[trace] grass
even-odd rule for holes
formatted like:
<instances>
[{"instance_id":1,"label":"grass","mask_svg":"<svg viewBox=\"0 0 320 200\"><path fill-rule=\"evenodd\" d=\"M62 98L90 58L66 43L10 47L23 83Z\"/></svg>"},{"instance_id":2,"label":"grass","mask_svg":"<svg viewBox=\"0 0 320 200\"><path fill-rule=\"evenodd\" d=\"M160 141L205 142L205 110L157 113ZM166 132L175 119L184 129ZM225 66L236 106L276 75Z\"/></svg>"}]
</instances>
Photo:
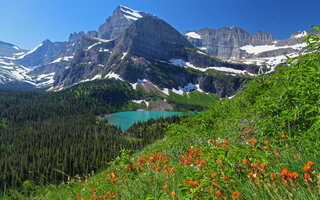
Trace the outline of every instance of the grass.
<instances>
[{"instance_id":1,"label":"grass","mask_svg":"<svg viewBox=\"0 0 320 200\"><path fill-rule=\"evenodd\" d=\"M198 105L208 107L220 99L216 95L212 94L208 94L200 92L195 90L189 93L188 94L184 92L183 95L180 95L170 91L170 95L168 97L168 101L174 102L182 104L193 105Z\"/></svg>"}]
</instances>

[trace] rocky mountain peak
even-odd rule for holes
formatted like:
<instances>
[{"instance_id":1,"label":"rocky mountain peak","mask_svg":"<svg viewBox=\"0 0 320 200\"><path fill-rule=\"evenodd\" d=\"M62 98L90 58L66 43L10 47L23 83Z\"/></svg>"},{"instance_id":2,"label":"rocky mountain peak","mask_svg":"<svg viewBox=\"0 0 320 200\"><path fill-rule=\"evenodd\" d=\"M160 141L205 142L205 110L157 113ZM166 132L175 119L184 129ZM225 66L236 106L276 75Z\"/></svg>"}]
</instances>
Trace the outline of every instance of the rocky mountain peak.
<instances>
[{"instance_id":1,"label":"rocky mountain peak","mask_svg":"<svg viewBox=\"0 0 320 200\"><path fill-rule=\"evenodd\" d=\"M141 18L145 16L148 16L150 14L143 12L134 10L130 8L123 6L118 6L113 13L113 15L107 19L105 23L100 26L98 30L98 37L104 39L110 40L118 38L132 23Z\"/></svg>"},{"instance_id":2,"label":"rocky mountain peak","mask_svg":"<svg viewBox=\"0 0 320 200\"><path fill-rule=\"evenodd\" d=\"M312 34L317 34L315 35L319 34L314 30L308 30L304 31L297 31L292 33L290 39L295 39L304 38L302 37Z\"/></svg>"},{"instance_id":3,"label":"rocky mountain peak","mask_svg":"<svg viewBox=\"0 0 320 200\"><path fill-rule=\"evenodd\" d=\"M266 32L264 32L259 30L257 31L253 34L252 39L250 43L253 45L262 45L269 44L274 41L276 40L275 36Z\"/></svg>"},{"instance_id":4,"label":"rocky mountain peak","mask_svg":"<svg viewBox=\"0 0 320 200\"><path fill-rule=\"evenodd\" d=\"M74 32L73 34L71 33L69 37L69 42L72 43L73 43L82 39L84 35L85 35L83 31L81 31L78 33Z\"/></svg>"}]
</instances>

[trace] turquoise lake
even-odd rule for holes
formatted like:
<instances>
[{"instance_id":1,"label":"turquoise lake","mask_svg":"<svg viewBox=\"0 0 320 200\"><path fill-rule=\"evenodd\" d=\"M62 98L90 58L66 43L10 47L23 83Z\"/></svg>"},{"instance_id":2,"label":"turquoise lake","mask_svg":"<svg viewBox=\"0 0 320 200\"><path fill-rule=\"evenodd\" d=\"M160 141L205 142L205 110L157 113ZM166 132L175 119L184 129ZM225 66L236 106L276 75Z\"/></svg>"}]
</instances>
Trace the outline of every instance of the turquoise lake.
<instances>
[{"instance_id":1,"label":"turquoise lake","mask_svg":"<svg viewBox=\"0 0 320 200\"><path fill-rule=\"evenodd\" d=\"M179 115L183 112L163 111L131 111L127 112L121 112L115 113L108 115L105 116L105 120L106 118L110 124L120 127L122 131L125 131L131 126L135 123L141 121L146 121L149 119L156 119L162 117L170 117L175 115Z\"/></svg>"}]
</instances>

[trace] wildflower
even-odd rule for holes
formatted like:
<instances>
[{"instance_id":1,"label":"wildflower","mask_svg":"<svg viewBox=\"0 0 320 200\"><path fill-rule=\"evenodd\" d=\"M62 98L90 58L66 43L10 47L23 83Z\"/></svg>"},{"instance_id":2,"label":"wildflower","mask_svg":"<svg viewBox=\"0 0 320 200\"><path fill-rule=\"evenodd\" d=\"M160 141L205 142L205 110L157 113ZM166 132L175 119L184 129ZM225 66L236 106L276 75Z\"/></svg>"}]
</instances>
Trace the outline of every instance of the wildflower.
<instances>
[{"instance_id":1,"label":"wildflower","mask_svg":"<svg viewBox=\"0 0 320 200\"><path fill-rule=\"evenodd\" d=\"M312 167L314 163L310 161L308 161L307 164L308 166Z\"/></svg>"},{"instance_id":2,"label":"wildflower","mask_svg":"<svg viewBox=\"0 0 320 200\"><path fill-rule=\"evenodd\" d=\"M276 180L277 179L277 175L275 173L271 173L270 176L272 180Z\"/></svg>"},{"instance_id":3,"label":"wildflower","mask_svg":"<svg viewBox=\"0 0 320 200\"><path fill-rule=\"evenodd\" d=\"M233 192L232 193L232 199L235 200L240 198L240 196L239 192L235 191Z\"/></svg>"},{"instance_id":4,"label":"wildflower","mask_svg":"<svg viewBox=\"0 0 320 200\"><path fill-rule=\"evenodd\" d=\"M78 200L82 200L84 199L80 197Z\"/></svg>"},{"instance_id":5,"label":"wildflower","mask_svg":"<svg viewBox=\"0 0 320 200\"><path fill-rule=\"evenodd\" d=\"M255 176L252 172L248 174L248 177L252 179L254 179Z\"/></svg>"},{"instance_id":6,"label":"wildflower","mask_svg":"<svg viewBox=\"0 0 320 200\"><path fill-rule=\"evenodd\" d=\"M268 139L267 141L266 139L265 144L268 145L269 143Z\"/></svg>"},{"instance_id":7,"label":"wildflower","mask_svg":"<svg viewBox=\"0 0 320 200\"><path fill-rule=\"evenodd\" d=\"M256 164L254 164L253 167L256 171L258 169L258 165Z\"/></svg>"},{"instance_id":8,"label":"wildflower","mask_svg":"<svg viewBox=\"0 0 320 200\"><path fill-rule=\"evenodd\" d=\"M93 187L92 192L96 192L98 190L94 188Z\"/></svg>"},{"instance_id":9,"label":"wildflower","mask_svg":"<svg viewBox=\"0 0 320 200\"><path fill-rule=\"evenodd\" d=\"M281 137L283 139L287 138L286 137L286 135L282 134Z\"/></svg>"},{"instance_id":10,"label":"wildflower","mask_svg":"<svg viewBox=\"0 0 320 200\"><path fill-rule=\"evenodd\" d=\"M193 188L194 188L199 186L199 182L198 181L194 181L190 180L188 183L189 186Z\"/></svg>"},{"instance_id":11,"label":"wildflower","mask_svg":"<svg viewBox=\"0 0 320 200\"><path fill-rule=\"evenodd\" d=\"M220 190L219 190L216 192L217 196L221 196L222 194Z\"/></svg>"},{"instance_id":12,"label":"wildflower","mask_svg":"<svg viewBox=\"0 0 320 200\"><path fill-rule=\"evenodd\" d=\"M166 190L168 186L166 183L163 187L164 190Z\"/></svg>"},{"instance_id":13,"label":"wildflower","mask_svg":"<svg viewBox=\"0 0 320 200\"><path fill-rule=\"evenodd\" d=\"M264 170L265 169L267 165L264 163L262 163L261 166Z\"/></svg>"},{"instance_id":14,"label":"wildflower","mask_svg":"<svg viewBox=\"0 0 320 200\"><path fill-rule=\"evenodd\" d=\"M176 194L173 190L171 193L172 197L176 197Z\"/></svg>"},{"instance_id":15,"label":"wildflower","mask_svg":"<svg viewBox=\"0 0 320 200\"><path fill-rule=\"evenodd\" d=\"M299 175L295 172L291 172L293 173L289 173L288 176L290 179L294 181L298 179Z\"/></svg>"},{"instance_id":16,"label":"wildflower","mask_svg":"<svg viewBox=\"0 0 320 200\"><path fill-rule=\"evenodd\" d=\"M204 160L200 160L200 165L206 165L208 163Z\"/></svg>"},{"instance_id":17,"label":"wildflower","mask_svg":"<svg viewBox=\"0 0 320 200\"><path fill-rule=\"evenodd\" d=\"M155 170L159 171L163 168L159 167Z\"/></svg>"},{"instance_id":18,"label":"wildflower","mask_svg":"<svg viewBox=\"0 0 320 200\"><path fill-rule=\"evenodd\" d=\"M151 177L150 179L149 177L148 182L151 183L152 181Z\"/></svg>"},{"instance_id":19,"label":"wildflower","mask_svg":"<svg viewBox=\"0 0 320 200\"><path fill-rule=\"evenodd\" d=\"M287 178L288 174L288 169L286 168L285 167L281 173L282 178L283 180Z\"/></svg>"},{"instance_id":20,"label":"wildflower","mask_svg":"<svg viewBox=\"0 0 320 200\"><path fill-rule=\"evenodd\" d=\"M77 196L80 196L80 193L78 193Z\"/></svg>"},{"instance_id":21,"label":"wildflower","mask_svg":"<svg viewBox=\"0 0 320 200\"><path fill-rule=\"evenodd\" d=\"M311 188L310 183L310 179L311 177L309 173L305 173L305 175L304 175L306 183L309 188L310 190Z\"/></svg>"},{"instance_id":22,"label":"wildflower","mask_svg":"<svg viewBox=\"0 0 320 200\"><path fill-rule=\"evenodd\" d=\"M281 155L277 152L275 152L276 157L279 157Z\"/></svg>"},{"instance_id":23,"label":"wildflower","mask_svg":"<svg viewBox=\"0 0 320 200\"><path fill-rule=\"evenodd\" d=\"M212 178L217 176L216 173L212 173L211 176Z\"/></svg>"},{"instance_id":24,"label":"wildflower","mask_svg":"<svg viewBox=\"0 0 320 200\"><path fill-rule=\"evenodd\" d=\"M225 140L225 144L227 145L231 143L227 140Z\"/></svg>"},{"instance_id":25,"label":"wildflower","mask_svg":"<svg viewBox=\"0 0 320 200\"><path fill-rule=\"evenodd\" d=\"M244 130L242 133L245 134L248 132Z\"/></svg>"},{"instance_id":26,"label":"wildflower","mask_svg":"<svg viewBox=\"0 0 320 200\"><path fill-rule=\"evenodd\" d=\"M263 146L264 151L266 151L267 150L267 146Z\"/></svg>"},{"instance_id":27,"label":"wildflower","mask_svg":"<svg viewBox=\"0 0 320 200\"><path fill-rule=\"evenodd\" d=\"M309 180L311 178L309 173L305 173L304 177L305 177L306 180Z\"/></svg>"},{"instance_id":28,"label":"wildflower","mask_svg":"<svg viewBox=\"0 0 320 200\"><path fill-rule=\"evenodd\" d=\"M293 156L298 159L300 157L298 156L300 155L296 154Z\"/></svg>"},{"instance_id":29,"label":"wildflower","mask_svg":"<svg viewBox=\"0 0 320 200\"><path fill-rule=\"evenodd\" d=\"M252 132L254 130L251 128L249 128L249 132Z\"/></svg>"},{"instance_id":30,"label":"wildflower","mask_svg":"<svg viewBox=\"0 0 320 200\"><path fill-rule=\"evenodd\" d=\"M303 169L307 172L309 172L311 168L309 165L304 165L304 168Z\"/></svg>"}]
</instances>

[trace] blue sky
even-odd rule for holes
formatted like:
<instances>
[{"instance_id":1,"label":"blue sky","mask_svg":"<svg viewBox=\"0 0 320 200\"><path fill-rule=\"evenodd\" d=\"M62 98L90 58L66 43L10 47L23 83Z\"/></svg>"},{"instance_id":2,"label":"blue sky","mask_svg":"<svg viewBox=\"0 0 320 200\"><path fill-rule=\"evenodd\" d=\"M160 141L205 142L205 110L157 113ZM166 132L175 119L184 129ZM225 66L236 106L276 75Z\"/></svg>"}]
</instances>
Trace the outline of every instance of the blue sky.
<instances>
[{"instance_id":1,"label":"blue sky","mask_svg":"<svg viewBox=\"0 0 320 200\"><path fill-rule=\"evenodd\" d=\"M252 34L257 30L266 31L275 35L277 39L284 39L290 37L291 33L298 30L304 30L309 29L311 25L320 25L320 16L318 10L320 7L320 0L208 0L0 0L0 40L12 43L24 49L31 49L46 39L53 41L66 41L70 33L82 31L97 30L98 26L105 22L106 18L112 15L113 10L119 5L127 6L136 10L141 10L153 14L166 21L182 33L188 30L197 30L204 27L217 28L236 25L240 27Z\"/></svg>"}]
</instances>

